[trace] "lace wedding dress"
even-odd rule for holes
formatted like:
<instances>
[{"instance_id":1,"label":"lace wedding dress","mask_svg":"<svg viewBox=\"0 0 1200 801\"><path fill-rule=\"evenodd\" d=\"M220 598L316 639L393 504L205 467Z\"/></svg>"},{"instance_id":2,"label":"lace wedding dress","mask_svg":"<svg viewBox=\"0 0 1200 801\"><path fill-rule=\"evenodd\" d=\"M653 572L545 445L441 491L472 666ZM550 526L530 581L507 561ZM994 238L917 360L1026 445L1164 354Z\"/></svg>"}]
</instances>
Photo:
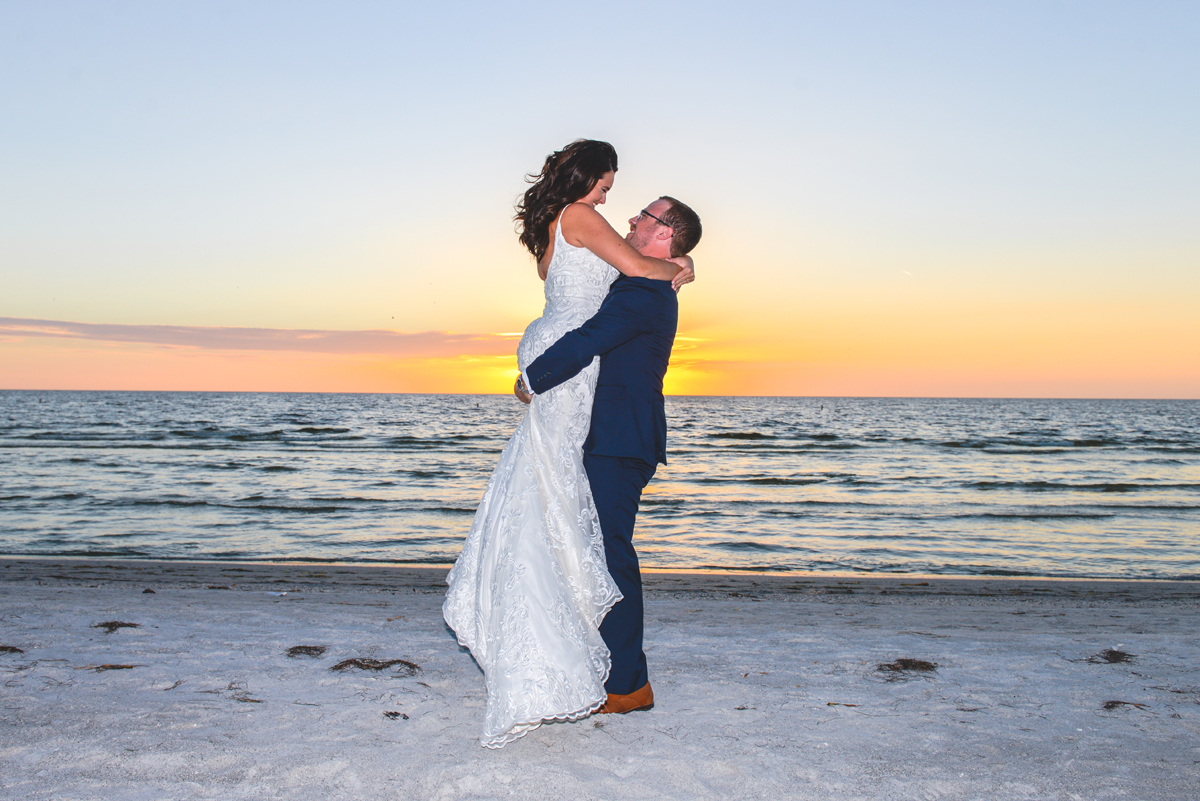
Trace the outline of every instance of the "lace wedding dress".
<instances>
[{"instance_id":1,"label":"lace wedding dress","mask_svg":"<svg viewBox=\"0 0 1200 801\"><path fill-rule=\"evenodd\" d=\"M622 596L607 571L602 535L582 460L582 445L588 433L599 364L597 359L576 377L536 397L503 452L483 496L461 554L447 580L449 588L442 612L461 645L468 647L486 677L487 705L481 743L488 747L498 748L546 722L580 719L597 710L607 698L604 686L610 667L610 654L597 629L607 612ZM516 352L522 370L563 334L578 327L596 312L618 272L585 248L575 248L565 241L559 225L545 283L545 313L528 326Z\"/></svg>"}]
</instances>

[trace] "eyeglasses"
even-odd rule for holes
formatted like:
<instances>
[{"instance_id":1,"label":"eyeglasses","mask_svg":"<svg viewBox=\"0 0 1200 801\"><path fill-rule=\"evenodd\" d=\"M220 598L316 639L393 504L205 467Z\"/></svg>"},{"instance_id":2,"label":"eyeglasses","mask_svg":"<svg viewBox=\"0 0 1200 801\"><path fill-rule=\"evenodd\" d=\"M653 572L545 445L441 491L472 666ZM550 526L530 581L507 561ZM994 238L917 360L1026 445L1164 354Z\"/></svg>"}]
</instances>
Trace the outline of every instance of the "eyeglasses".
<instances>
[{"instance_id":1,"label":"eyeglasses","mask_svg":"<svg viewBox=\"0 0 1200 801\"><path fill-rule=\"evenodd\" d=\"M660 218L643 209L639 214L639 217L644 216L649 217L654 220L667 227L673 227Z\"/></svg>"}]
</instances>

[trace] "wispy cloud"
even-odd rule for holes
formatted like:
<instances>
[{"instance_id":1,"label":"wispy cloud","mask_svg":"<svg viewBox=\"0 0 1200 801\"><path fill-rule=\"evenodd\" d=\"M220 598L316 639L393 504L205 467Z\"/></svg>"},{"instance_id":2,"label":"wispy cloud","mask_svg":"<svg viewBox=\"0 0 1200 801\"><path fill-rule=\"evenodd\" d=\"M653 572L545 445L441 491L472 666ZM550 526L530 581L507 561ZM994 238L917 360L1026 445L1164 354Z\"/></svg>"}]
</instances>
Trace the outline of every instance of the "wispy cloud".
<instances>
[{"instance_id":1,"label":"wispy cloud","mask_svg":"<svg viewBox=\"0 0 1200 801\"><path fill-rule=\"evenodd\" d=\"M507 355L516 351L512 334L458 334L442 332L403 333L385 330L361 330L355 331L221 327L101 324L0 317L0 336L60 338L112 342L122 342L208 350L285 351L339 354L367 354L403 357L440 357L466 354L489 355Z\"/></svg>"}]
</instances>

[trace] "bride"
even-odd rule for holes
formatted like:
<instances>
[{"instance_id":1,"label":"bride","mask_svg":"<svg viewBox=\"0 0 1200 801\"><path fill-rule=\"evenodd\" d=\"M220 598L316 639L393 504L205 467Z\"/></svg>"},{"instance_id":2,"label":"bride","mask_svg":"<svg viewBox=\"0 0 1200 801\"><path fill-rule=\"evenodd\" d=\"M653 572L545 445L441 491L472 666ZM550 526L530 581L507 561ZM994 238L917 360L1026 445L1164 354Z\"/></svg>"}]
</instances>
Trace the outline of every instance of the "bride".
<instances>
[{"instance_id":1,"label":"bride","mask_svg":"<svg viewBox=\"0 0 1200 801\"><path fill-rule=\"evenodd\" d=\"M484 674L488 698L481 744L497 749L546 722L578 720L604 704L611 658L597 627L621 595L607 570L602 536L582 460L582 445L588 434L599 359L576 377L537 397L503 451L483 496L459 558L449 575L443 615L462 646L468 647ZM544 314L528 326L517 349L519 368L523 370L560 336L578 327L595 314L618 273L674 282L676 289L695 278L689 259L667 261L641 256L596 210L612 187L617 166L617 152L607 142L579 140L548 156L517 209L521 243L533 254L546 289Z\"/></svg>"}]
</instances>

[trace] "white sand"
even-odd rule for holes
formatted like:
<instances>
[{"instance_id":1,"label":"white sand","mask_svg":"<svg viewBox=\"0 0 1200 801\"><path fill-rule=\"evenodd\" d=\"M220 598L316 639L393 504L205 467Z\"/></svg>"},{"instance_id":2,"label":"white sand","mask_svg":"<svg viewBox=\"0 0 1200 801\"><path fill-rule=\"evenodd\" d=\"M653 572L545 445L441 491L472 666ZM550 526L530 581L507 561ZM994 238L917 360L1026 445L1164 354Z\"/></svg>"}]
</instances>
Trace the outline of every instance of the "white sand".
<instances>
[{"instance_id":1,"label":"white sand","mask_svg":"<svg viewBox=\"0 0 1200 801\"><path fill-rule=\"evenodd\" d=\"M648 575L647 650L657 704L653 711L547 726L497 752L478 745L484 701L481 674L440 620L443 570L356 567L37 560L0 558L0 644L25 651L0 655L0 797L27 799L639 799L752 798L853 799L1190 799L1200 795L1200 586L1190 583ZM422 668L415 677L329 670L336 662L353 657L411 660ZM903 657L935 661L937 672L887 682L876 665ZM1107 648L1137 655L1126 664L1086 661ZM294 645L326 645L319 658L289 658L284 651ZM140 624L108 634L92 625L115 620ZM133 669L90 670L104 664L135 664Z\"/></svg>"}]
</instances>

